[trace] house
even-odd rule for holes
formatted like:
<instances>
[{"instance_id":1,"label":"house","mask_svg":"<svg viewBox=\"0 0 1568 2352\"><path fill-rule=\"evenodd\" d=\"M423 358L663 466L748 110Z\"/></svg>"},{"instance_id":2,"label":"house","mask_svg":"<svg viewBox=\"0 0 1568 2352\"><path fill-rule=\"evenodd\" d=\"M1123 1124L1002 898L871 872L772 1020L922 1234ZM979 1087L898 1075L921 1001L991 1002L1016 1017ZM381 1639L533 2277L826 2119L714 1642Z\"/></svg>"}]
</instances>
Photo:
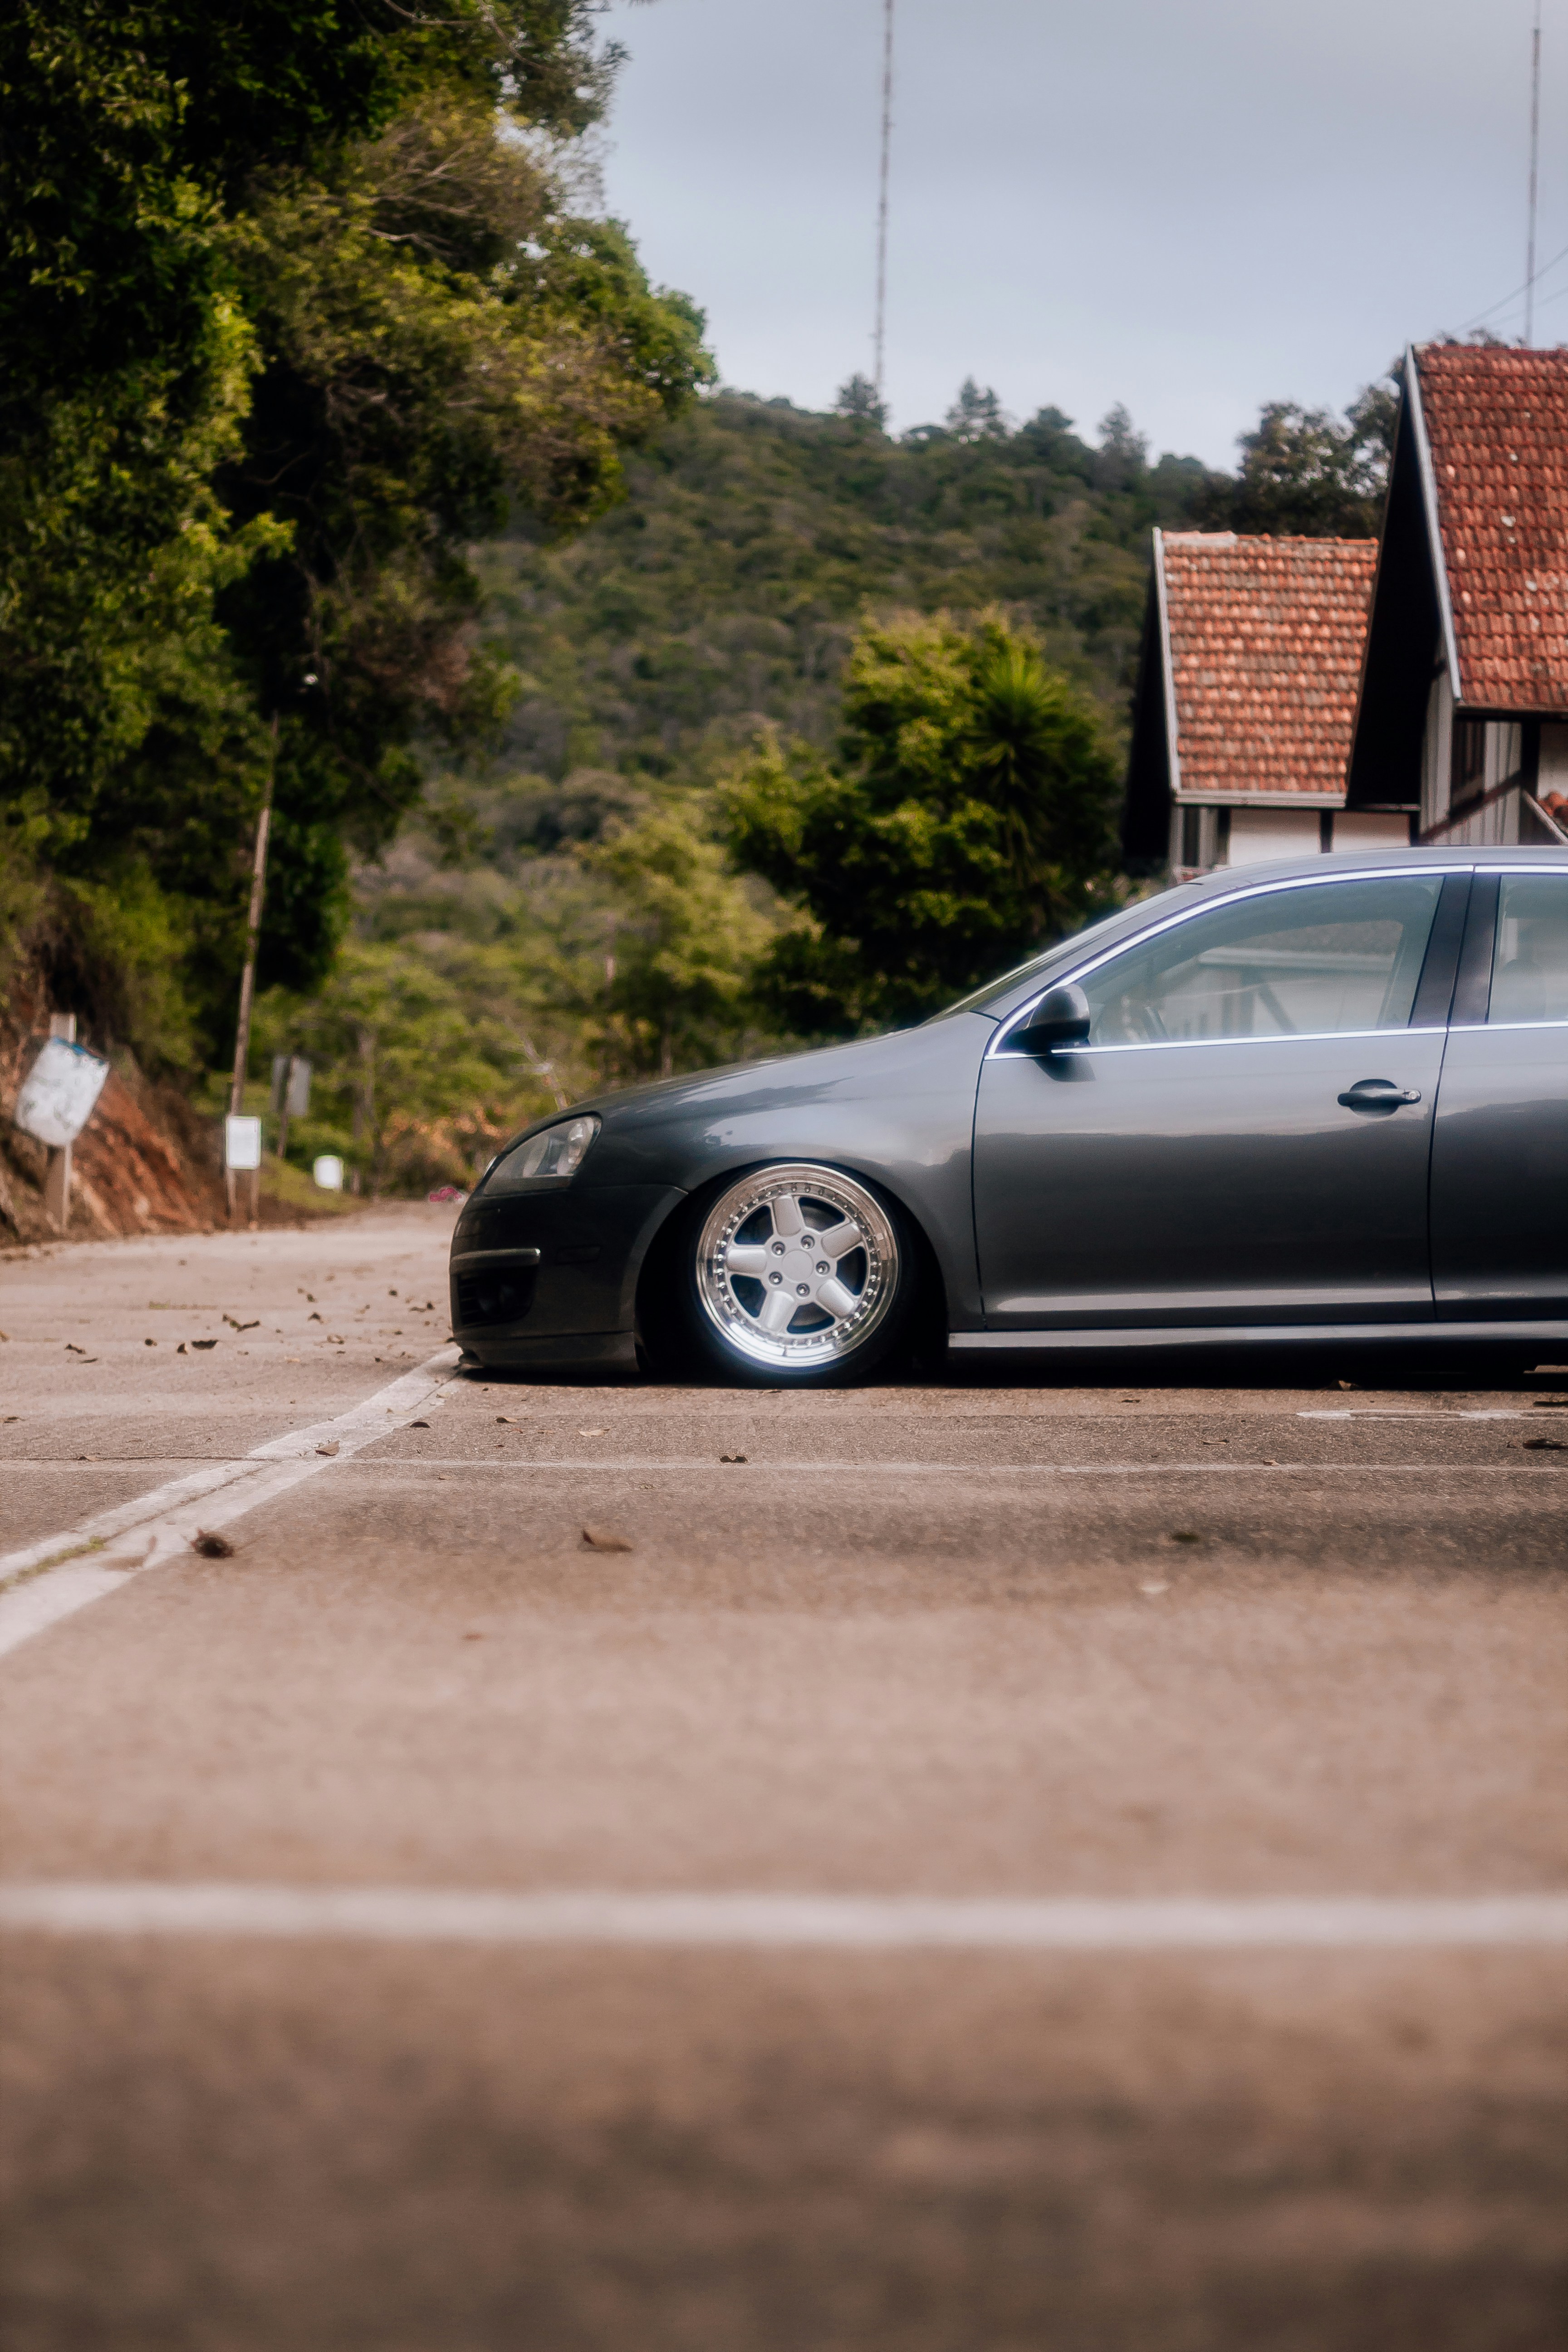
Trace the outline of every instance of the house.
<instances>
[{"instance_id":1,"label":"house","mask_svg":"<svg viewBox=\"0 0 1568 2352\"><path fill-rule=\"evenodd\" d=\"M1345 779L1378 546L1374 541L1156 531L1134 716L1122 847L1131 869L1167 864L1173 879L1223 866L1331 848L1408 845L1412 821L1402 793L1371 790L1347 813Z\"/></svg>"},{"instance_id":2,"label":"house","mask_svg":"<svg viewBox=\"0 0 1568 2352\"><path fill-rule=\"evenodd\" d=\"M1568 351L1447 344L1408 352L1349 766L1347 805L1352 813L1397 803L1410 811L1419 841L1447 844L1568 842Z\"/></svg>"}]
</instances>

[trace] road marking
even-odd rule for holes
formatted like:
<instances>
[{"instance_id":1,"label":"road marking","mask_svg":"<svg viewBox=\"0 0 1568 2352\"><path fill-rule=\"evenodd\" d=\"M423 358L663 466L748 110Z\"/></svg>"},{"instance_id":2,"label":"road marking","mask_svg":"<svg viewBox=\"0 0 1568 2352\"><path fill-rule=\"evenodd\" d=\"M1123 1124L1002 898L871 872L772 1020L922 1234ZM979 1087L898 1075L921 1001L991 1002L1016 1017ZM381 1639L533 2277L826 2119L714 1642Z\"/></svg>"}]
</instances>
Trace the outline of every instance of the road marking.
<instances>
[{"instance_id":1,"label":"road marking","mask_svg":"<svg viewBox=\"0 0 1568 2352\"><path fill-rule=\"evenodd\" d=\"M564 1891L526 1894L390 1887L59 1881L0 1885L0 1928L81 1936L162 1935L463 1943L870 1949L1157 1950L1324 1948L1568 1947L1568 1894L1457 1897L1005 1898Z\"/></svg>"},{"instance_id":2,"label":"road marking","mask_svg":"<svg viewBox=\"0 0 1568 2352\"><path fill-rule=\"evenodd\" d=\"M1491 1421L1531 1418L1531 1412L1523 1409L1461 1409L1443 1410L1392 1408L1300 1409L1295 1417L1310 1420L1342 1421L1363 1418L1405 1421Z\"/></svg>"},{"instance_id":3,"label":"road marking","mask_svg":"<svg viewBox=\"0 0 1568 2352\"><path fill-rule=\"evenodd\" d=\"M332 1465L343 1464L364 1447L436 1402L458 1358L450 1345L348 1411L268 1441L246 1455L214 1464L82 1521L75 1528L0 1557L0 1655L121 1584L127 1576L184 1551L199 1527L216 1531L264 1502ZM317 1448L332 1443L337 1450L329 1455Z\"/></svg>"},{"instance_id":4,"label":"road marking","mask_svg":"<svg viewBox=\"0 0 1568 2352\"><path fill-rule=\"evenodd\" d=\"M1541 1466L1512 1462L1383 1464L1357 1462L1166 1462L1084 1465L988 1463L973 1464L892 1461L840 1461L814 1456L808 1461L752 1459L744 1465L726 1465L712 1457L605 1457L511 1458L398 1454L363 1459L354 1466L375 1472L658 1472L682 1475L701 1470L729 1479L744 1471L799 1475L815 1472L837 1475L881 1473L923 1476L984 1478L1005 1474L1074 1476L1155 1476L1169 1474L1228 1475L1334 1472L1360 1476L1400 1473L1422 1476L1532 1471Z\"/></svg>"}]
</instances>

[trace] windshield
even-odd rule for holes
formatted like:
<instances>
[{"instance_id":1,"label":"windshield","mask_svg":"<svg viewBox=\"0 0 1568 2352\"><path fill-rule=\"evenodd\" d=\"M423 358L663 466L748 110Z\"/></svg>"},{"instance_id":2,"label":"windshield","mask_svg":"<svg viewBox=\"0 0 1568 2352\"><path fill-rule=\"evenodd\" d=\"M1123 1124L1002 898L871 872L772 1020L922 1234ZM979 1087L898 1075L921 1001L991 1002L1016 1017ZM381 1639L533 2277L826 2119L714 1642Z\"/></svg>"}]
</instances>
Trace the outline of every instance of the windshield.
<instances>
[{"instance_id":1,"label":"windshield","mask_svg":"<svg viewBox=\"0 0 1568 2352\"><path fill-rule=\"evenodd\" d=\"M1187 883L1144 898L1085 926L1081 930L1005 973L997 976L928 1019L937 1022L961 1013L1006 1008L1008 998L1026 995L1057 971L1142 927L1157 911L1162 916L1199 895L1194 886Z\"/></svg>"}]
</instances>

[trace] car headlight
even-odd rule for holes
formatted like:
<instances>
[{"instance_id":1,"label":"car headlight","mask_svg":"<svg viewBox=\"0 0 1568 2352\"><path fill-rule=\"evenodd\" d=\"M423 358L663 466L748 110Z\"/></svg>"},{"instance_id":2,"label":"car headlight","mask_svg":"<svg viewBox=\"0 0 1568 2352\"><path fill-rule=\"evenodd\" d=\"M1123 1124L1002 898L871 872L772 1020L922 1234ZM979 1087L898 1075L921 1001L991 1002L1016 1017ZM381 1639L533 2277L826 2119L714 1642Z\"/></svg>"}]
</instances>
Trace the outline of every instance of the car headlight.
<instances>
[{"instance_id":1,"label":"car headlight","mask_svg":"<svg viewBox=\"0 0 1568 2352\"><path fill-rule=\"evenodd\" d=\"M484 1190L488 1195L510 1191L535 1180L567 1179L575 1174L601 1126L599 1118L588 1114L557 1124L532 1136L496 1162L485 1180Z\"/></svg>"}]
</instances>

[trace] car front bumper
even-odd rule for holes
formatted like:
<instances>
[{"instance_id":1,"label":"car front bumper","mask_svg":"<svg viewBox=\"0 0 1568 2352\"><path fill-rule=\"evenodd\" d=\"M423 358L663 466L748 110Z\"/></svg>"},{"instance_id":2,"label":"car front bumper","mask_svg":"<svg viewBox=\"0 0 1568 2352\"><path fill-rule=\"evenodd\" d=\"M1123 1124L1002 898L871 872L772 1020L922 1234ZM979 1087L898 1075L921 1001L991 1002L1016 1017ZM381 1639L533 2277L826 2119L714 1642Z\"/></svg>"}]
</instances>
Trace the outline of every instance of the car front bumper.
<instances>
[{"instance_id":1,"label":"car front bumper","mask_svg":"<svg viewBox=\"0 0 1568 2352\"><path fill-rule=\"evenodd\" d=\"M589 1186L566 1182L488 1200L482 1192L465 1208L454 1234L450 1271L452 1331L469 1360L497 1369L633 1369L636 1362L636 1298L637 1279L652 1236L685 1196L677 1187Z\"/></svg>"}]
</instances>

